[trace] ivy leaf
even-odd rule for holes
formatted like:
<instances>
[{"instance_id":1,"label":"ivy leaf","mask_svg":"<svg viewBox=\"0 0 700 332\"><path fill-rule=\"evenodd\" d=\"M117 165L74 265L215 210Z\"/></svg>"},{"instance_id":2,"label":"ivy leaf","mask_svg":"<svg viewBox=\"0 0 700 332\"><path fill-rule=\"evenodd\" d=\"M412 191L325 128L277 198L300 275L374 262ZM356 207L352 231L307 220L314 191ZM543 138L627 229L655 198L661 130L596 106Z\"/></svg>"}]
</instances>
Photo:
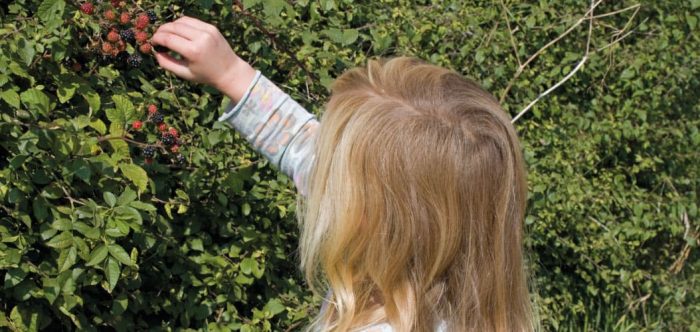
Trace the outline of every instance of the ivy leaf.
<instances>
[{"instance_id":1,"label":"ivy leaf","mask_svg":"<svg viewBox=\"0 0 700 332\"><path fill-rule=\"evenodd\" d=\"M112 244L108 246L109 254L123 264L130 266L133 266L133 263L131 261L130 256L120 245L116 244Z\"/></svg>"},{"instance_id":2,"label":"ivy leaf","mask_svg":"<svg viewBox=\"0 0 700 332\"><path fill-rule=\"evenodd\" d=\"M105 271L107 281L109 286L108 291L111 293L118 282L121 271L118 261L117 261L111 257L107 259L107 265Z\"/></svg>"},{"instance_id":3,"label":"ivy leaf","mask_svg":"<svg viewBox=\"0 0 700 332\"><path fill-rule=\"evenodd\" d=\"M146 190L148 182L148 176L145 170L138 165L125 163L120 163L119 167L124 176L133 182L137 187L139 192L142 192Z\"/></svg>"},{"instance_id":4,"label":"ivy leaf","mask_svg":"<svg viewBox=\"0 0 700 332\"><path fill-rule=\"evenodd\" d=\"M98 264L102 262L107 256L108 252L108 248L104 244L100 244L99 246L94 249L91 253L87 263L86 262L86 266L93 266Z\"/></svg>"}]
</instances>

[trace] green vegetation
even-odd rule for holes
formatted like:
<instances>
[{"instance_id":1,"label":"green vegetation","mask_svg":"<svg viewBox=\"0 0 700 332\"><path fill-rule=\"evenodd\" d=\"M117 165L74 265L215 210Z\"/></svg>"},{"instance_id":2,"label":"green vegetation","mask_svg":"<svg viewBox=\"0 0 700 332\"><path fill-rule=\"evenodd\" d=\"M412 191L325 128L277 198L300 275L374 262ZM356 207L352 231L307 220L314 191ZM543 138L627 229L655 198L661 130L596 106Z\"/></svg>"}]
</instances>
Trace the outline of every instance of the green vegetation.
<instances>
[{"instance_id":1,"label":"green vegetation","mask_svg":"<svg viewBox=\"0 0 700 332\"><path fill-rule=\"evenodd\" d=\"M700 179L700 1L595 1L593 13L587 1L422 1L388 0L353 3L349 1L222 0L154 1L126 4L135 11L151 10L163 21L184 13L215 24L224 32L237 52L313 112L320 115L334 76L375 56L413 55L458 71L483 83L514 117L542 93L576 72L516 121L528 165L530 192L527 220L529 258L542 325L548 330L593 331L700 331L700 261L698 252ZM319 299L310 296L296 266L295 191L291 180L274 169L234 131L215 120L227 102L217 91L180 80L159 69L148 54L137 67L102 57L93 40L107 37L95 20L99 5L87 16L81 2L20 0L0 3L0 276L0 327L12 330L91 330L111 327L119 331L192 329L262 331L298 330L314 315ZM150 129L132 137L128 124L146 117L148 104L156 103L166 122L179 130L184 164L158 159L146 164L138 142L156 142L160 136ZM139 54L133 45L125 47L129 54Z\"/></svg>"}]
</instances>

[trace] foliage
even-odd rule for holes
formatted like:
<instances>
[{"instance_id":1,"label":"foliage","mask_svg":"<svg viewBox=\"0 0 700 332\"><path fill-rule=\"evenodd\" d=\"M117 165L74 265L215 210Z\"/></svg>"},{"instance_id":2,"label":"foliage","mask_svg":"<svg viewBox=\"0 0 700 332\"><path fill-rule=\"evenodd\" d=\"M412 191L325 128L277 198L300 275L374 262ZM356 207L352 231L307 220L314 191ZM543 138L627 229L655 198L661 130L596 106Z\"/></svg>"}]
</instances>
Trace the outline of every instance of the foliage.
<instances>
[{"instance_id":1,"label":"foliage","mask_svg":"<svg viewBox=\"0 0 700 332\"><path fill-rule=\"evenodd\" d=\"M137 329L294 330L304 325L319 307L301 280L296 265L295 191L291 180L270 166L235 131L215 121L227 99L210 88L185 82L160 70L148 57L140 68L121 67L92 58L80 33L100 31L78 8L80 4L61 0L0 2L0 271L4 283L0 296L0 325L13 330L64 329L92 330L110 327L120 331ZM700 185L700 138L698 1L680 2L642 2L636 17L627 11L593 20L590 61L573 78L542 100L515 124L522 138L529 172L528 247L541 321L546 330L700 330L700 262L697 251ZM515 80L518 65L560 34L586 13L585 1L508 1L503 4L457 1L440 2L388 0L357 3L350 1L219 0L139 2L141 9L152 9L167 20L184 13L218 25L237 52L313 112L320 115L333 77L373 56L414 55L477 79L498 97L504 96L504 107L513 115L568 73L584 53L589 25L585 23L535 58ZM158 104L168 123L178 128L187 147L187 164L145 163L137 145L123 139L126 125L139 117L150 102ZM595 13L613 12L636 4L630 1L605 1ZM629 22L626 38L606 48L612 36Z\"/></svg>"}]
</instances>

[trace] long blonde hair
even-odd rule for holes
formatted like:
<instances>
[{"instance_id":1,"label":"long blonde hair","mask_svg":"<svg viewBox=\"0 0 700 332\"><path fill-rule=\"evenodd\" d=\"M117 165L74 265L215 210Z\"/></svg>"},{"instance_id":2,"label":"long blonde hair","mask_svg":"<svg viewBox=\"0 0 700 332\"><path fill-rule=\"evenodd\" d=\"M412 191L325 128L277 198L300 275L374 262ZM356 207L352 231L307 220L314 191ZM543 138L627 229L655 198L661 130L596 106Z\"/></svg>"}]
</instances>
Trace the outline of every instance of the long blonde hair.
<instances>
[{"instance_id":1,"label":"long blonde hair","mask_svg":"<svg viewBox=\"0 0 700 332\"><path fill-rule=\"evenodd\" d=\"M309 176L309 193L300 208L301 236L300 243L301 267L313 291L330 290L328 308L320 313L312 325L313 329L347 331L378 322L388 322L397 331L432 331L443 322L447 331L532 331L533 321L523 257L523 222L526 199L526 176L519 143L509 117L501 108L496 99L477 84L453 71L407 57L370 60L367 66L348 70L333 83L331 96L325 108L316 142L315 161Z\"/></svg>"}]
</instances>

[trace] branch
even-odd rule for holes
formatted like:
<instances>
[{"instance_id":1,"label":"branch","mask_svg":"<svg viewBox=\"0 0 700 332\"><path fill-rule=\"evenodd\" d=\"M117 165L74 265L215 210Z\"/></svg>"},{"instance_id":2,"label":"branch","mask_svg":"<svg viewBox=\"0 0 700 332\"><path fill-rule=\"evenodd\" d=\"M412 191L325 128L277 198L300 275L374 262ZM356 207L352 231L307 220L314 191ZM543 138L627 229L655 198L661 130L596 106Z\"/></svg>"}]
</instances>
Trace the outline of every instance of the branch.
<instances>
[{"instance_id":1,"label":"branch","mask_svg":"<svg viewBox=\"0 0 700 332\"><path fill-rule=\"evenodd\" d=\"M516 80L523 72L526 67L533 61L543 52L548 48L554 44L573 31L577 27L585 21L591 17L594 10L603 0L595 1L591 0L591 6L587 12L578 20L570 27L567 30L538 50L523 63L519 66L514 76L510 81L501 95L500 103L503 103L507 94Z\"/></svg>"},{"instance_id":2,"label":"branch","mask_svg":"<svg viewBox=\"0 0 700 332\"><path fill-rule=\"evenodd\" d=\"M591 0L591 6L587 14L590 16L588 33L585 53L583 57L571 72L570 72L561 80L541 94L534 100L531 102L519 113L511 120L511 123L514 123L541 99L546 96L567 81L577 72L583 67L584 63L588 60L590 52L590 45L592 33L593 18L593 14L595 7L603 0L599 0L597 3ZM583 22L585 18L581 18L578 22ZM548 45L552 44L551 41Z\"/></svg>"}]
</instances>

